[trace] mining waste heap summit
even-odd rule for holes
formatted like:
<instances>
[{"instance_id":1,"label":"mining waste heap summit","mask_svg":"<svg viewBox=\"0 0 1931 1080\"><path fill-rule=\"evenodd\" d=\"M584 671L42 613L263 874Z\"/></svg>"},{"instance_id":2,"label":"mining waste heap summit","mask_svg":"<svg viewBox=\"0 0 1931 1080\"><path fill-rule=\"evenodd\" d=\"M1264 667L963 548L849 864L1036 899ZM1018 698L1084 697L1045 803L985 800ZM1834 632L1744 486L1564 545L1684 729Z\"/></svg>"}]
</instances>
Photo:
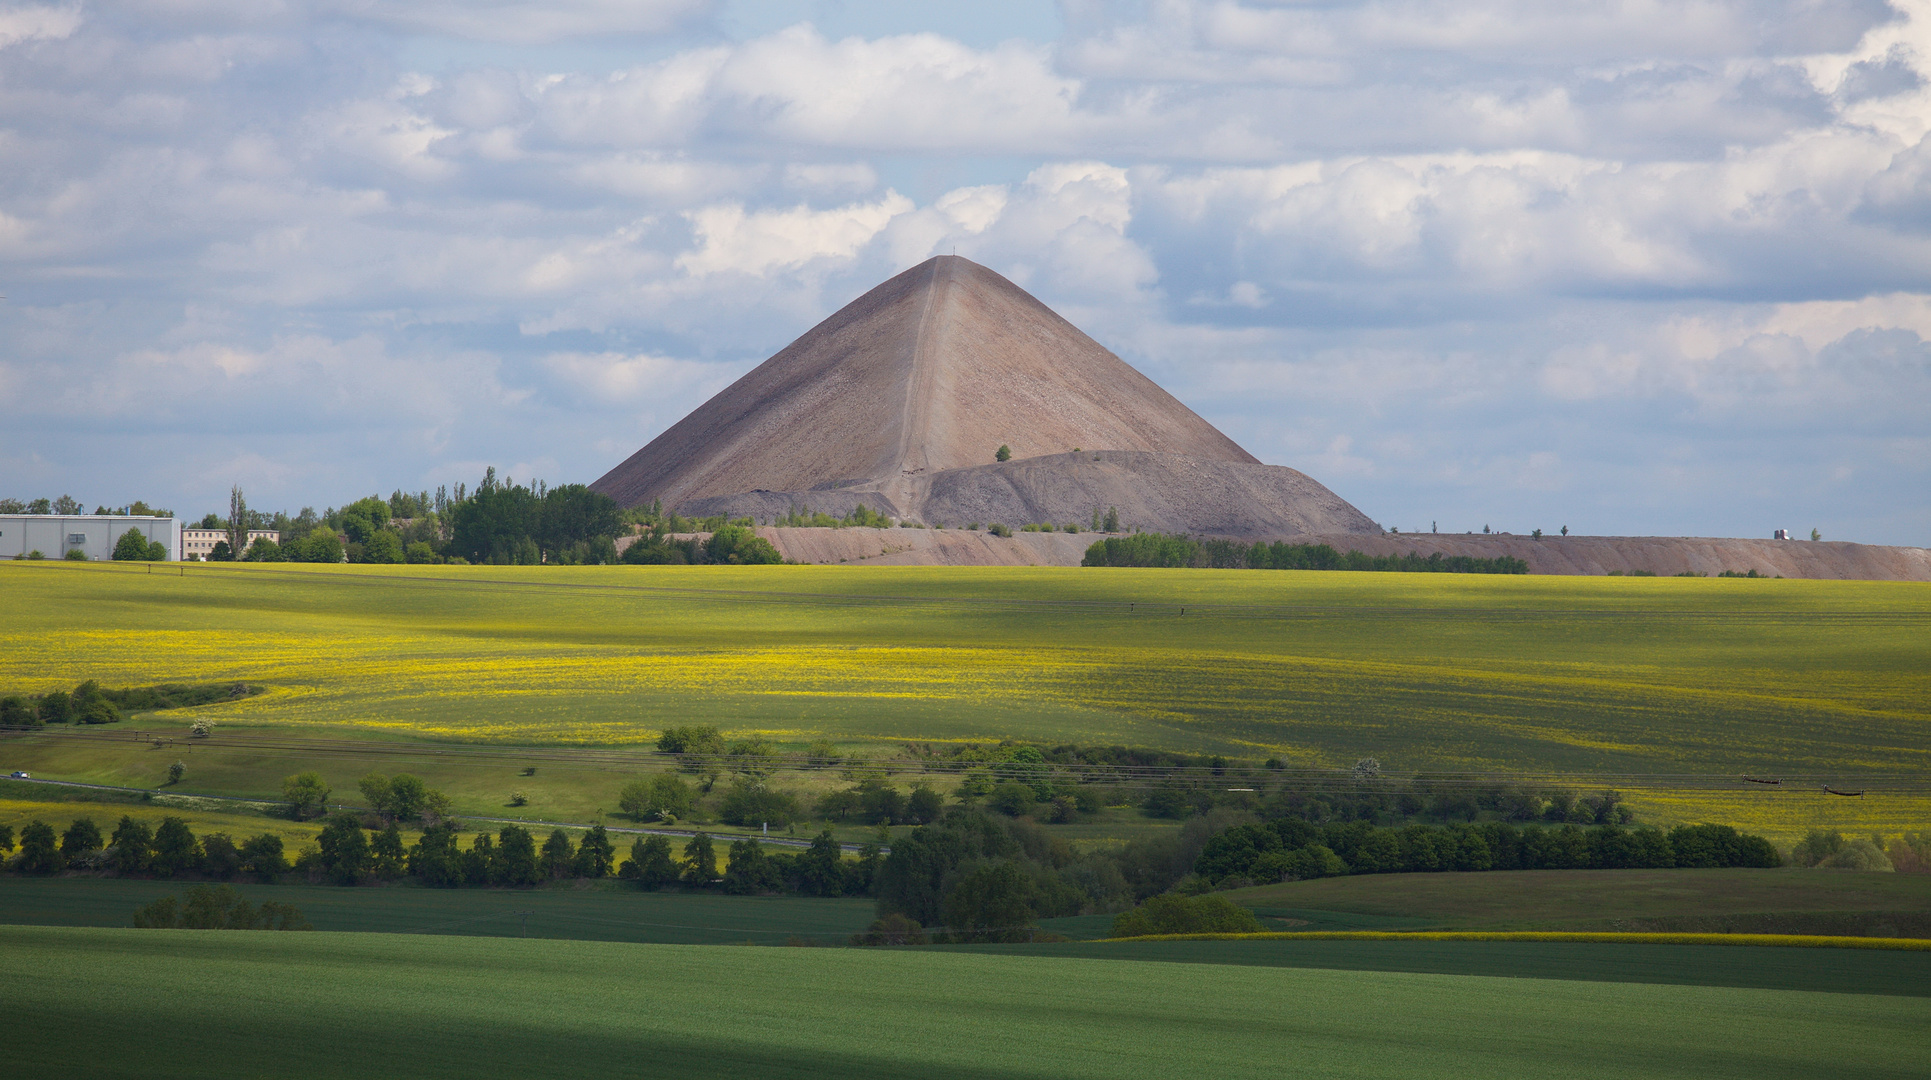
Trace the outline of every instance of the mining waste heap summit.
<instances>
[{"instance_id":1,"label":"mining waste heap summit","mask_svg":"<svg viewBox=\"0 0 1931 1080\"><path fill-rule=\"evenodd\" d=\"M796 508L844 516L861 503L896 518L930 524L1088 522L1094 512L1116 507L1123 524L1145 530L1256 539L1381 534L1377 524L1316 481L1293 469L1263 464L1186 406L1003 276L961 257L940 255L891 278L843 308L685 417L591 486L629 508L657 501L685 516L748 516L767 522ZM993 460L1001 445L1011 447L1011 461Z\"/></svg>"}]
</instances>

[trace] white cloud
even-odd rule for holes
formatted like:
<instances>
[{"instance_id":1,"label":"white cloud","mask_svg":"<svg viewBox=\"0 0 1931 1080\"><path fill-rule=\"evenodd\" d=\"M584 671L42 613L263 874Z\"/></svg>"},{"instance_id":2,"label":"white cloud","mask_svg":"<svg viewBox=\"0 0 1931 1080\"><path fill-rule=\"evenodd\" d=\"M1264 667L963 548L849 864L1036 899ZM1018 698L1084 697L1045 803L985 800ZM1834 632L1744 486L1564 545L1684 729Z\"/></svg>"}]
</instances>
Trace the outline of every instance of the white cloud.
<instances>
[{"instance_id":1,"label":"white cloud","mask_svg":"<svg viewBox=\"0 0 1931 1080\"><path fill-rule=\"evenodd\" d=\"M677 259L676 265L696 277L729 272L761 276L776 269L797 269L819 259L848 260L887 227L893 217L913 210L912 201L889 189L879 200L819 211L804 207L748 213L742 204L731 203L705 207L687 212L700 245Z\"/></svg>"},{"instance_id":2,"label":"white cloud","mask_svg":"<svg viewBox=\"0 0 1931 1080\"><path fill-rule=\"evenodd\" d=\"M61 6L23 5L0 8L0 49L27 42L59 40L69 37L78 30L83 21L82 9L78 4Z\"/></svg>"},{"instance_id":3,"label":"white cloud","mask_svg":"<svg viewBox=\"0 0 1931 1080\"><path fill-rule=\"evenodd\" d=\"M424 35L444 35L467 40L521 44L545 43L594 35L656 33L672 29L705 13L712 6L707 0L441 0L342 0L338 7L346 14Z\"/></svg>"},{"instance_id":4,"label":"white cloud","mask_svg":"<svg viewBox=\"0 0 1931 1080\"><path fill-rule=\"evenodd\" d=\"M717 365L654 355L607 352L595 354L579 353L553 353L542 358L542 365L586 402L629 405L647 401L684 397L695 389L719 390L724 385Z\"/></svg>"}]
</instances>

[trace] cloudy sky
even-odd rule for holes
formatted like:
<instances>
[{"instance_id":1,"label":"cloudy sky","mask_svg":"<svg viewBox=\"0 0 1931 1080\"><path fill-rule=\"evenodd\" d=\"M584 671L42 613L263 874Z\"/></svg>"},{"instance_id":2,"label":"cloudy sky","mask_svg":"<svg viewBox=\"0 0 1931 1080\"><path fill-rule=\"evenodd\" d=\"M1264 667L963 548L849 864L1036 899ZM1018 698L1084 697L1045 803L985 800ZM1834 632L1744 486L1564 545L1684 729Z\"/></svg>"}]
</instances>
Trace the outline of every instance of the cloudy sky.
<instances>
[{"instance_id":1,"label":"cloudy sky","mask_svg":"<svg viewBox=\"0 0 1931 1080\"><path fill-rule=\"evenodd\" d=\"M1302 468L1388 526L1767 537L1777 526L1874 543L1931 545L1931 0L1304 0L913 4L887 0L0 0L0 497L72 494L90 506L142 498L192 516L223 506L231 482L270 510L475 480L485 466L554 483L592 480L707 397L872 284L933 254L954 251L1007 274L1269 462Z\"/></svg>"}]
</instances>

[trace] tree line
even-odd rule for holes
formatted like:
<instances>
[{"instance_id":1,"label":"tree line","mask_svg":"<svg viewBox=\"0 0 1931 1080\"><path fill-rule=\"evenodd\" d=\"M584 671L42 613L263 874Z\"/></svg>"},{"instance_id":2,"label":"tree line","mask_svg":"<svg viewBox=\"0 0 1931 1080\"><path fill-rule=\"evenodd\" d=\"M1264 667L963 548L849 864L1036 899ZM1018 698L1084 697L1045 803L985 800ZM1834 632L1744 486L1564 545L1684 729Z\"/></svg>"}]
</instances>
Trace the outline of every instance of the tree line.
<instances>
[{"instance_id":1,"label":"tree line","mask_svg":"<svg viewBox=\"0 0 1931 1080\"><path fill-rule=\"evenodd\" d=\"M9 868L19 873L45 875L70 870L111 871L121 876L171 878L193 874L225 880L247 873L271 881L289 869L281 838L269 832L237 842L226 832L197 837L182 818L167 816L152 828L145 822L124 814L111 836L105 838L96 822L87 817L74 818L66 830L57 834L51 824L35 819L23 827L18 838L19 851L6 860ZM16 844L12 826L0 826L0 857L12 852Z\"/></svg>"},{"instance_id":2,"label":"tree line","mask_svg":"<svg viewBox=\"0 0 1931 1080\"><path fill-rule=\"evenodd\" d=\"M387 499L373 495L318 514L311 506L292 517L284 513L268 516L249 509L239 488L232 494L229 515L210 514L199 523L206 528L227 528L232 540L216 544L215 561L398 563L576 564L617 562L614 539L629 528L615 501L582 485L519 484L510 478L499 479L491 466L473 491L458 483L453 493L443 486L434 493L394 491ZM263 537L243 544L249 529L280 531L280 542Z\"/></svg>"},{"instance_id":3,"label":"tree line","mask_svg":"<svg viewBox=\"0 0 1931 1080\"><path fill-rule=\"evenodd\" d=\"M1440 551L1425 557L1416 554L1372 556L1353 549L1343 554L1328 544L1303 544L1255 542L1250 545L1223 539L1196 540L1188 537L1156 533L1137 533L1100 539L1088 548L1081 566L1098 567L1144 567L1457 573L1480 574L1527 574L1527 562L1510 556L1491 558L1444 556Z\"/></svg>"},{"instance_id":4,"label":"tree line","mask_svg":"<svg viewBox=\"0 0 1931 1080\"><path fill-rule=\"evenodd\" d=\"M51 723L111 723L124 719L127 712L168 710L238 700L260 693L266 688L247 684L171 684L115 689L102 687L97 680L86 680L70 691L56 689L40 695L14 694L0 696L0 727L38 728Z\"/></svg>"},{"instance_id":5,"label":"tree line","mask_svg":"<svg viewBox=\"0 0 1931 1080\"><path fill-rule=\"evenodd\" d=\"M1293 817L1236 826L1209 837L1193 869L1201 884L1224 888L1257 883L1355 874L1554 869L1620 869L1733 867L1774 868L1784 864L1779 851L1765 839L1721 825L1682 825L1665 832L1654 827L1580 826L1568 824L1547 828L1497 822L1391 828L1359 822L1316 825Z\"/></svg>"}]
</instances>

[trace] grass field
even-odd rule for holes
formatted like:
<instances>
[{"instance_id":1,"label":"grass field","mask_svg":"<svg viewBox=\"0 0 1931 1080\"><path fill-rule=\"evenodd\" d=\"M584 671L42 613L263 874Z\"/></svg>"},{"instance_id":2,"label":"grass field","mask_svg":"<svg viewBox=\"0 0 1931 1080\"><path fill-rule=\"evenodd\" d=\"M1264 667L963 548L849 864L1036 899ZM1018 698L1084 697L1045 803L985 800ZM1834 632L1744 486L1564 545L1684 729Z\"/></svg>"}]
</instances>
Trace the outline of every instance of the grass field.
<instances>
[{"instance_id":1,"label":"grass field","mask_svg":"<svg viewBox=\"0 0 1931 1080\"><path fill-rule=\"evenodd\" d=\"M1366 875L1261 886L1221 894L1276 921L1269 929L1288 928L1279 918L1329 922L1342 913L1399 921L1391 929L1636 931L1669 930L1750 933L1869 933L1888 926L1887 936L1931 936L1931 875L1863 873L1834 871L1709 869L1705 870L1525 871L1503 873ZM1383 925L1333 925L1337 929L1382 929Z\"/></svg>"},{"instance_id":2,"label":"grass field","mask_svg":"<svg viewBox=\"0 0 1931 1080\"><path fill-rule=\"evenodd\" d=\"M513 568L165 566L0 563L0 600L23 617L0 629L0 690L42 690L94 677L110 685L247 680L272 689L246 701L130 721L145 730L205 715L226 729L294 731L392 741L430 739L639 746L669 723L707 722L797 745L822 734L853 750L911 741L1030 739L1281 757L1293 765L1338 766L1372 754L1392 769L1553 770L1567 773L1928 772L1931 742L1931 586L1908 583L1129 570L906 568ZM1902 830L1931 824L1931 797L1896 793L1841 800L1810 790L1676 791L1636 790L1635 806L1652 821L1719 819L1787 839L1813 827ZM622 776L555 768L522 782L510 775L430 777L472 814L501 807L512 787L529 787L534 811L581 820L612 802ZM6 765L69 778L154 785L179 749L100 752L8 742ZM195 747L185 788L270 796L291 762L263 754L250 761ZM329 775L345 791L366 763L345 761Z\"/></svg>"},{"instance_id":3,"label":"grass field","mask_svg":"<svg viewBox=\"0 0 1931 1080\"><path fill-rule=\"evenodd\" d=\"M1338 940L1314 939L1081 942L1016 945L951 946L947 949L977 953L1159 962L1490 976L1513 978L1817 991L1842 994L1896 995L1931 998L1931 953L1853 949L1537 942Z\"/></svg>"},{"instance_id":4,"label":"grass field","mask_svg":"<svg viewBox=\"0 0 1931 1080\"><path fill-rule=\"evenodd\" d=\"M39 1077L478 1076L1043 1077L1294 1076L1895 1077L1926 1074L1922 1033L1931 1021L1931 1000L1911 996L1632 983L919 951L729 948L468 938L0 927L0 993L9 1003L8 1070Z\"/></svg>"},{"instance_id":5,"label":"grass field","mask_svg":"<svg viewBox=\"0 0 1931 1080\"><path fill-rule=\"evenodd\" d=\"M251 903L272 900L296 906L318 931L544 938L641 943L782 945L795 937L823 945L841 945L875 918L871 899L827 899L803 897L739 897L713 894L649 893L613 882L602 888L543 888L530 890L390 888L237 885L236 889ZM64 877L45 879L0 876L0 924L127 927L135 909L168 894L181 897L188 883Z\"/></svg>"}]
</instances>

